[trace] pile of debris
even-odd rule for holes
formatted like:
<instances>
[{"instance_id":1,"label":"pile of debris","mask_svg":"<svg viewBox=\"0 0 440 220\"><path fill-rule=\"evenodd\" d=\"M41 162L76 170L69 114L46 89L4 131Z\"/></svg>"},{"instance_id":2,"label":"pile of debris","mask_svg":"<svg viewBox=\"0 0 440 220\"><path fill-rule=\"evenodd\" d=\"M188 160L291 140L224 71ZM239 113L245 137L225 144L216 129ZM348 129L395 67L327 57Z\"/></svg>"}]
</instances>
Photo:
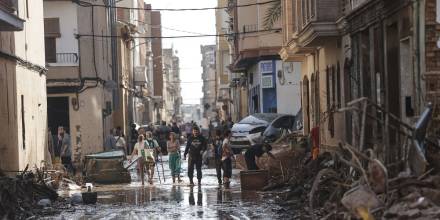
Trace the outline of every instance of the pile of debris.
<instances>
[{"instance_id":1,"label":"pile of debris","mask_svg":"<svg viewBox=\"0 0 440 220\"><path fill-rule=\"evenodd\" d=\"M28 171L28 167L15 177L8 177L0 170L0 219L26 219L34 217L44 212L41 206L45 206L56 200L58 196L57 192L52 188L46 185L45 178L47 178L47 174L39 169L36 169L35 172Z\"/></svg>"},{"instance_id":2,"label":"pile of debris","mask_svg":"<svg viewBox=\"0 0 440 220\"><path fill-rule=\"evenodd\" d=\"M389 178L387 168L378 160L357 150L349 145L344 145L339 151L330 153L323 153L315 160L311 160L309 153L302 153L297 155L303 155L302 159L295 158L289 165L291 170L280 171L288 177L272 176L271 183L264 189L272 190L284 187L279 197L280 203L295 209L297 219L347 219L351 218L368 219L436 219L440 218L440 175L435 175L436 169L432 169L419 176L411 176L407 170L401 173L394 178ZM284 154L292 151L286 148Z\"/></svg>"}]
</instances>

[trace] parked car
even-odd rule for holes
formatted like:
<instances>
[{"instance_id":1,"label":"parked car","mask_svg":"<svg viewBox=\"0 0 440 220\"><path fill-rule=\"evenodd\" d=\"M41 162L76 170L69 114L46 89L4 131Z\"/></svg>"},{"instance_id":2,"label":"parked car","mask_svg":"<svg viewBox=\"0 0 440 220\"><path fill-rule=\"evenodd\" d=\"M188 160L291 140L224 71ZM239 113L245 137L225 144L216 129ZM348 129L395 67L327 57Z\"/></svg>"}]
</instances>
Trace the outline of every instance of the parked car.
<instances>
[{"instance_id":1,"label":"parked car","mask_svg":"<svg viewBox=\"0 0 440 220\"><path fill-rule=\"evenodd\" d=\"M291 115L270 113L258 113L246 117L232 127L231 147L236 155L244 149L248 149L252 145L259 143L262 143L265 139L269 142L272 142L278 139L283 133L288 132L293 130L293 126L295 121L295 116Z\"/></svg>"}]
</instances>

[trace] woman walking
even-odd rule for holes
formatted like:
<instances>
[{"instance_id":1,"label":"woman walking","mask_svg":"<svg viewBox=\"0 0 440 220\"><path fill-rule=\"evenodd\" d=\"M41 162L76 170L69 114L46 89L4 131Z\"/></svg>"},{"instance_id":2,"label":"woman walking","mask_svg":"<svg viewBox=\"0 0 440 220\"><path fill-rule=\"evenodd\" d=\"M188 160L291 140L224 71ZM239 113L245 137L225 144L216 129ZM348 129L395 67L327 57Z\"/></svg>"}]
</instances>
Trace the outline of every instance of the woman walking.
<instances>
[{"instance_id":1,"label":"woman walking","mask_svg":"<svg viewBox=\"0 0 440 220\"><path fill-rule=\"evenodd\" d=\"M146 158L146 162L147 172L150 184L153 184L154 169L155 167L156 161L159 161L158 157L160 153L160 149L159 145L155 139L154 140L153 135L151 131L147 131L146 134L146 146L148 154Z\"/></svg>"},{"instance_id":2,"label":"woman walking","mask_svg":"<svg viewBox=\"0 0 440 220\"><path fill-rule=\"evenodd\" d=\"M134 156L137 154L138 157L140 157L138 160L138 176L139 174L142 182L142 187L144 184L144 177L145 159L145 144L144 137L143 135L139 135L136 143L133 150L129 161L131 162L132 161Z\"/></svg>"},{"instance_id":3,"label":"woman walking","mask_svg":"<svg viewBox=\"0 0 440 220\"><path fill-rule=\"evenodd\" d=\"M231 137L231 131L227 129L224 133L224 139L222 145L222 159L221 157L222 162L221 163L223 171L223 181L226 188L229 188L230 184L230 179L232 175L232 158L233 154L229 141Z\"/></svg>"},{"instance_id":4,"label":"woman walking","mask_svg":"<svg viewBox=\"0 0 440 220\"><path fill-rule=\"evenodd\" d=\"M177 176L179 184L181 181L180 176L181 166L180 145L180 143L177 137L177 133L171 132L169 136L169 141L167 141L167 149L169 156L169 168L170 168L173 181L174 184L175 182L176 176Z\"/></svg>"}]
</instances>

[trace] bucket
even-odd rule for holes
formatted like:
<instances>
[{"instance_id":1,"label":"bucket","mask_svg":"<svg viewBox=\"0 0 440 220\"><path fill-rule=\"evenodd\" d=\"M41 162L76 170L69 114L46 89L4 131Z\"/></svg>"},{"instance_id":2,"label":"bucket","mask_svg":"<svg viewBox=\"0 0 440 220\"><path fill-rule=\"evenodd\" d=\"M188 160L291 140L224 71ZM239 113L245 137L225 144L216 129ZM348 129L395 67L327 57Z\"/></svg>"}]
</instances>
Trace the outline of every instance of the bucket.
<instances>
[{"instance_id":1,"label":"bucket","mask_svg":"<svg viewBox=\"0 0 440 220\"><path fill-rule=\"evenodd\" d=\"M83 192L82 195L83 203L86 204L95 204L97 201L97 192Z\"/></svg>"},{"instance_id":2,"label":"bucket","mask_svg":"<svg viewBox=\"0 0 440 220\"><path fill-rule=\"evenodd\" d=\"M245 191L250 190L261 190L266 186L268 185L269 176L267 170L252 170L250 171L242 171L240 172L241 190Z\"/></svg>"}]
</instances>

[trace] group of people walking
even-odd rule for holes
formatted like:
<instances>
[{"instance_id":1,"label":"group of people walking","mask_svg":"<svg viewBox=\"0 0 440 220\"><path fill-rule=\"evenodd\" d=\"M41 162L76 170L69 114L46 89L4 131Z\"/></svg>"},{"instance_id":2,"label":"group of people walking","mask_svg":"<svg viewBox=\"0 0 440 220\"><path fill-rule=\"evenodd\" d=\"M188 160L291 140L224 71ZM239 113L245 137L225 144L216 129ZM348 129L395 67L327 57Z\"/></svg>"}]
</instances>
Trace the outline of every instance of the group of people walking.
<instances>
[{"instance_id":1,"label":"group of people walking","mask_svg":"<svg viewBox=\"0 0 440 220\"><path fill-rule=\"evenodd\" d=\"M50 155L51 163L55 164L61 162L65 168L69 173L74 173L75 171L74 167L72 163L72 149L70 136L67 132L64 126L57 126L57 133L53 135L50 127L48 130L48 151Z\"/></svg>"},{"instance_id":2,"label":"group of people walking","mask_svg":"<svg viewBox=\"0 0 440 220\"><path fill-rule=\"evenodd\" d=\"M224 183L225 187L229 187L230 183L230 179L232 175L232 160L233 154L232 150L230 146L231 130L225 130L222 135L222 130L217 130L215 139L213 143L214 147L214 154L218 183L220 184ZM222 178L222 170L223 172L223 181Z\"/></svg>"},{"instance_id":3,"label":"group of people walking","mask_svg":"<svg viewBox=\"0 0 440 220\"><path fill-rule=\"evenodd\" d=\"M107 136L104 142L104 151L119 150L123 150L125 154L127 154L126 147L126 143L125 136L122 131L121 127L116 127L118 128L114 128L110 129L110 133Z\"/></svg>"},{"instance_id":4,"label":"group of people walking","mask_svg":"<svg viewBox=\"0 0 440 220\"><path fill-rule=\"evenodd\" d=\"M161 161L160 157L161 153L161 149L158 143L153 137L152 132L148 131L143 134L145 132L140 131L138 137L137 142L134 147L131 157L130 162L137 156L139 173L144 186L144 173L147 173L148 183L153 184L154 171L157 163ZM198 126L193 126L191 133L188 137L185 149L183 156L183 160L188 160L188 174L190 185L194 185L193 176L196 169L198 185L201 185L202 175L202 155L208 150L208 140L202 135ZM215 159L217 167L217 176L220 184L224 183L225 187L229 187L230 180L232 173L232 158L233 154L229 142L231 135L231 131L227 130L222 133L219 132L213 144L215 155ZM180 174L182 161L180 147L181 146L179 134L171 131L168 139L166 143L166 147L169 158L169 168L171 172L173 183L182 182ZM221 173L223 170L223 179L221 179Z\"/></svg>"}]
</instances>

